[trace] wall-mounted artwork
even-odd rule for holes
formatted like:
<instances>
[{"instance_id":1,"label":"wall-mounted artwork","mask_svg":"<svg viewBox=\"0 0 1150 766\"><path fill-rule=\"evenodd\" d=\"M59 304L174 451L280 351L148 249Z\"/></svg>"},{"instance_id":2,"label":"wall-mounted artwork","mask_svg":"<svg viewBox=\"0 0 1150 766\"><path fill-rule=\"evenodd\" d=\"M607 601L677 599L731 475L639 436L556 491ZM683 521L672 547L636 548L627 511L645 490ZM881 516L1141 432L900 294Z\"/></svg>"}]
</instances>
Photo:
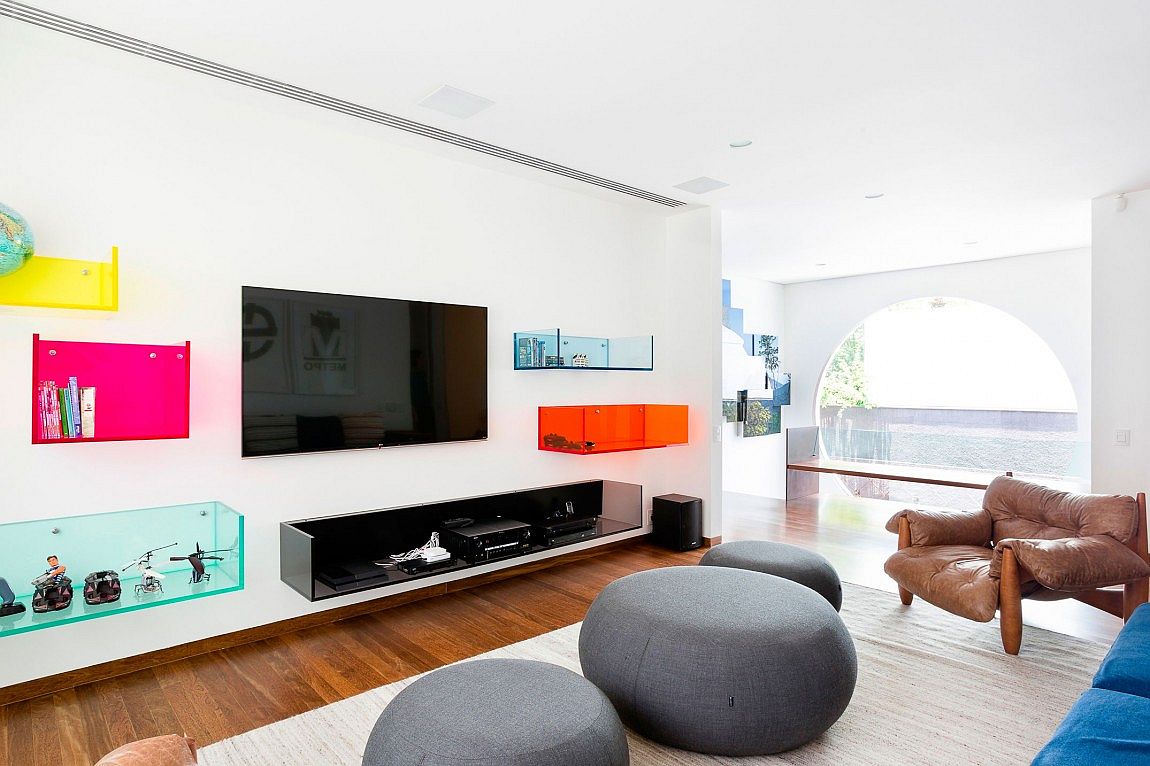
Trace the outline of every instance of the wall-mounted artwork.
<instances>
[{"instance_id":1,"label":"wall-mounted artwork","mask_svg":"<svg viewBox=\"0 0 1150 766\"><path fill-rule=\"evenodd\" d=\"M294 379L294 393L324 395L356 395L356 318L354 309L296 302L292 308Z\"/></svg>"},{"instance_id":2,"label":"wall-mounted artwork","mask_svg":"<svg viewBox=\"0 0 1150 766\"><path fill-rule=\"evenodd\" d=\"M722 399L722 409L724 422L733 423L737 422L737 401L733 399Z\"/></svg>"},{"instance_id":3,"label":"wall-mounted artwork","mask_svg":"<svg viewBox=\"0 0 1150 766\"><path fill-rule=\"evenodd\" d=\"M243 370L245 390L275 393L291 393L291 382L289 364L287 319L288 311L283 300L262 299L245 302L243 306Z\"/></svg>"},{"instance_id":4,"label":"wall-mounted artwork","mask_svg":"<svg viewBox=\"0 0 1150 766\"><path fill-rule=\"evenodd\" d=\"M745 420L742 425L742 436L746 438L771 435L781 433L781 407L773 404L770 400L760 399L747 399Z\"/></svg>"},{"instance_id":5,"label":"wall-mounted artwork","mask_svg":"<svg viewBox=\"0 0 1150 766\"><path fill-rule=\"evenodd\" d=\"M790 387L791 377L789 373L779 373L775 376L768 375L768 389L770 392L770 399L772 404L777 406L788 405L791 403L790 392Z\"/></svg>"},{"instance_id":6,"label":"wall-mounted artwork","mask_svg":"<svg viewBox=\"0 0 1150 766\"><path fill-rule=\"evenodd\" d=\"M781 407L790 404L790 373L780 372L780 336L771 334L743 332L745 317L742 308L731 307L731 286L729 280L723 280L723 413L725 421L741 424L737 430L742 437L755 437L781 433Z\"/></svg>"}]
</instances>

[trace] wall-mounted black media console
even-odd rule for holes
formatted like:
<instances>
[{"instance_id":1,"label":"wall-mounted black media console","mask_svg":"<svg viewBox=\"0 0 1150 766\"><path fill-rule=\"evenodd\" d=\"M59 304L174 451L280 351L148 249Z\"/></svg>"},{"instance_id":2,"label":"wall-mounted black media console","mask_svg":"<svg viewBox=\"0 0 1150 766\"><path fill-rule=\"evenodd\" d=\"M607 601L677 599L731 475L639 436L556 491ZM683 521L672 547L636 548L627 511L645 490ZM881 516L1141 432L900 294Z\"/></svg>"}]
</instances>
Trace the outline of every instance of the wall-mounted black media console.
<instances>
[{"instance_id":1,"label":"wall-mounted black media console","mask_svg":"<svg viewBox=\"0 0 1150 766\"><path fill-rule=\"evenodd\" d=\"M642 485L605 480L587 481L470 498L287 522L280 524L281 581L312 601L408 582L495 562L509 562L526 555L639 529L643 522ZM447 548L451 556L438 561L418 559L396 565L389 557L424 546L435 531L439 533L442 547Z\"/></svg>"}]
</instances>

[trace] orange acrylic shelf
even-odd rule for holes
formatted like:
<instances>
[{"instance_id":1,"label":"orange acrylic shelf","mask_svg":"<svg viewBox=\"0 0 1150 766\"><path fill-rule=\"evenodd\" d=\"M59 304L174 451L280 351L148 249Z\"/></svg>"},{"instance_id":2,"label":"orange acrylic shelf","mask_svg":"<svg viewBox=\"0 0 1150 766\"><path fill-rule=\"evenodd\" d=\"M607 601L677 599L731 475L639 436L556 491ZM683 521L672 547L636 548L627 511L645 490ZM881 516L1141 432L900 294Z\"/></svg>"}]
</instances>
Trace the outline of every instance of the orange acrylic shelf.
<instances>
[{"instance_id":1,"label":"orange acrylic shelf","mask_svg":"<svg viewBox=\"0 0 1150 766\"><path fill-rule=\"evenodd\" d=\"M539 412L538 448L542 450L582 455L648 449L684 444L688 441L688 405L660 404L541 406Z\"/></svg>"}]
</instances>

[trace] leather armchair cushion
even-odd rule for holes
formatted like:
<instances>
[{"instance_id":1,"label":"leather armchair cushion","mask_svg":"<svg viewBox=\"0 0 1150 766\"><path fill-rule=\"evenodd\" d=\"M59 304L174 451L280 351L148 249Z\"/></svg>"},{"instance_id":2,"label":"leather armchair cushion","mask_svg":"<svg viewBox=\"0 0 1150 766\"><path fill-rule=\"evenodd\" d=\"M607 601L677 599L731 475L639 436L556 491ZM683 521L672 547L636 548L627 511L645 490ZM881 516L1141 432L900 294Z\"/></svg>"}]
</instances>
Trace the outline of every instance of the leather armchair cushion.
<instances>
[{"instance_id":1,"label":"leather armchair cushion","mask_svg":"<svg viewBox=\"0 0 1150 766\"><path fill-rule=\"evenodd\" d=\"M995 616L998 604L998 581L988 576L993 551L987 547L967 545L941 545L928 547L914 546L902 549L889 557L884 567L886 573L902 587L931 603L954 614L981 622L987 622Z\"/></svg>"},{"instance_id":2,"label":"leather armchair cushion","mask_svg":"<svg viewBox=\"0 0 1150 766\"><path fill-rule=\"evenodd\" d=\"M915 546L954 545L964 545L985 546L990 543L992 532L992 519L989 513L982 509L967 511L949 511L906 509L895 514L886 524L886 529L896 534L899 530L899 519L905 516L910 524L911 544Z\"/></svg>"},{"instance_id":3,"label":"leather armchair cushion","mask_svg":"<svg viewBox=\"0 0 1150 766\"><path fill-rule=\"evenodd\" d=\"M1085 495L1063 492L1004 476L993 479L984 496L983 507L993 518L995 542L1006 538L1051 539L1108 535L1123 543L1129 542L1137 531L1138 507L1134 497L1114 495Z\"/></svg>"},{"instance_id":4,"label":"leather armchair cushion","mask_svg":"<svg viewBox=\"0 0 1150 766\"><path fill-rule=\"evenodd\" d=\"M1031 539L1002 539L996 547L990 569L990 577L1000 577L1002 549L1010 547L1024 571L1022 579L1032 579L1040 585L1055 591L1074 592L1128 583L1150 576L1150 566L1131 550L1108 535L1101 534L1088 537L1075 537L1057 540Z\"/></svg>"}]
</instances>

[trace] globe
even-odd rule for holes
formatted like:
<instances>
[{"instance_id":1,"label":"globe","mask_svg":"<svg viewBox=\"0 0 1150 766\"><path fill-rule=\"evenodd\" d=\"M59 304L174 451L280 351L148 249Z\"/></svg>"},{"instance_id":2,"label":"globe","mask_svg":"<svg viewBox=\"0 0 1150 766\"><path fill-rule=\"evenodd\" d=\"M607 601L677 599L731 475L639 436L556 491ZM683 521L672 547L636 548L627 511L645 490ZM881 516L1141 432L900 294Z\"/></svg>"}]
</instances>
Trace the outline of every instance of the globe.
<instances>
[{"instance_id":1,"label":"globe","mask_svg":"<svg viewBox=\"0 0 1150 766\"><path fill-rule=\"evenodd\" d=\"M0 203L0 278L15 272L24 266L34 253L34 235L26 221L17 211Z\"/></svg>"}]
</instances>

